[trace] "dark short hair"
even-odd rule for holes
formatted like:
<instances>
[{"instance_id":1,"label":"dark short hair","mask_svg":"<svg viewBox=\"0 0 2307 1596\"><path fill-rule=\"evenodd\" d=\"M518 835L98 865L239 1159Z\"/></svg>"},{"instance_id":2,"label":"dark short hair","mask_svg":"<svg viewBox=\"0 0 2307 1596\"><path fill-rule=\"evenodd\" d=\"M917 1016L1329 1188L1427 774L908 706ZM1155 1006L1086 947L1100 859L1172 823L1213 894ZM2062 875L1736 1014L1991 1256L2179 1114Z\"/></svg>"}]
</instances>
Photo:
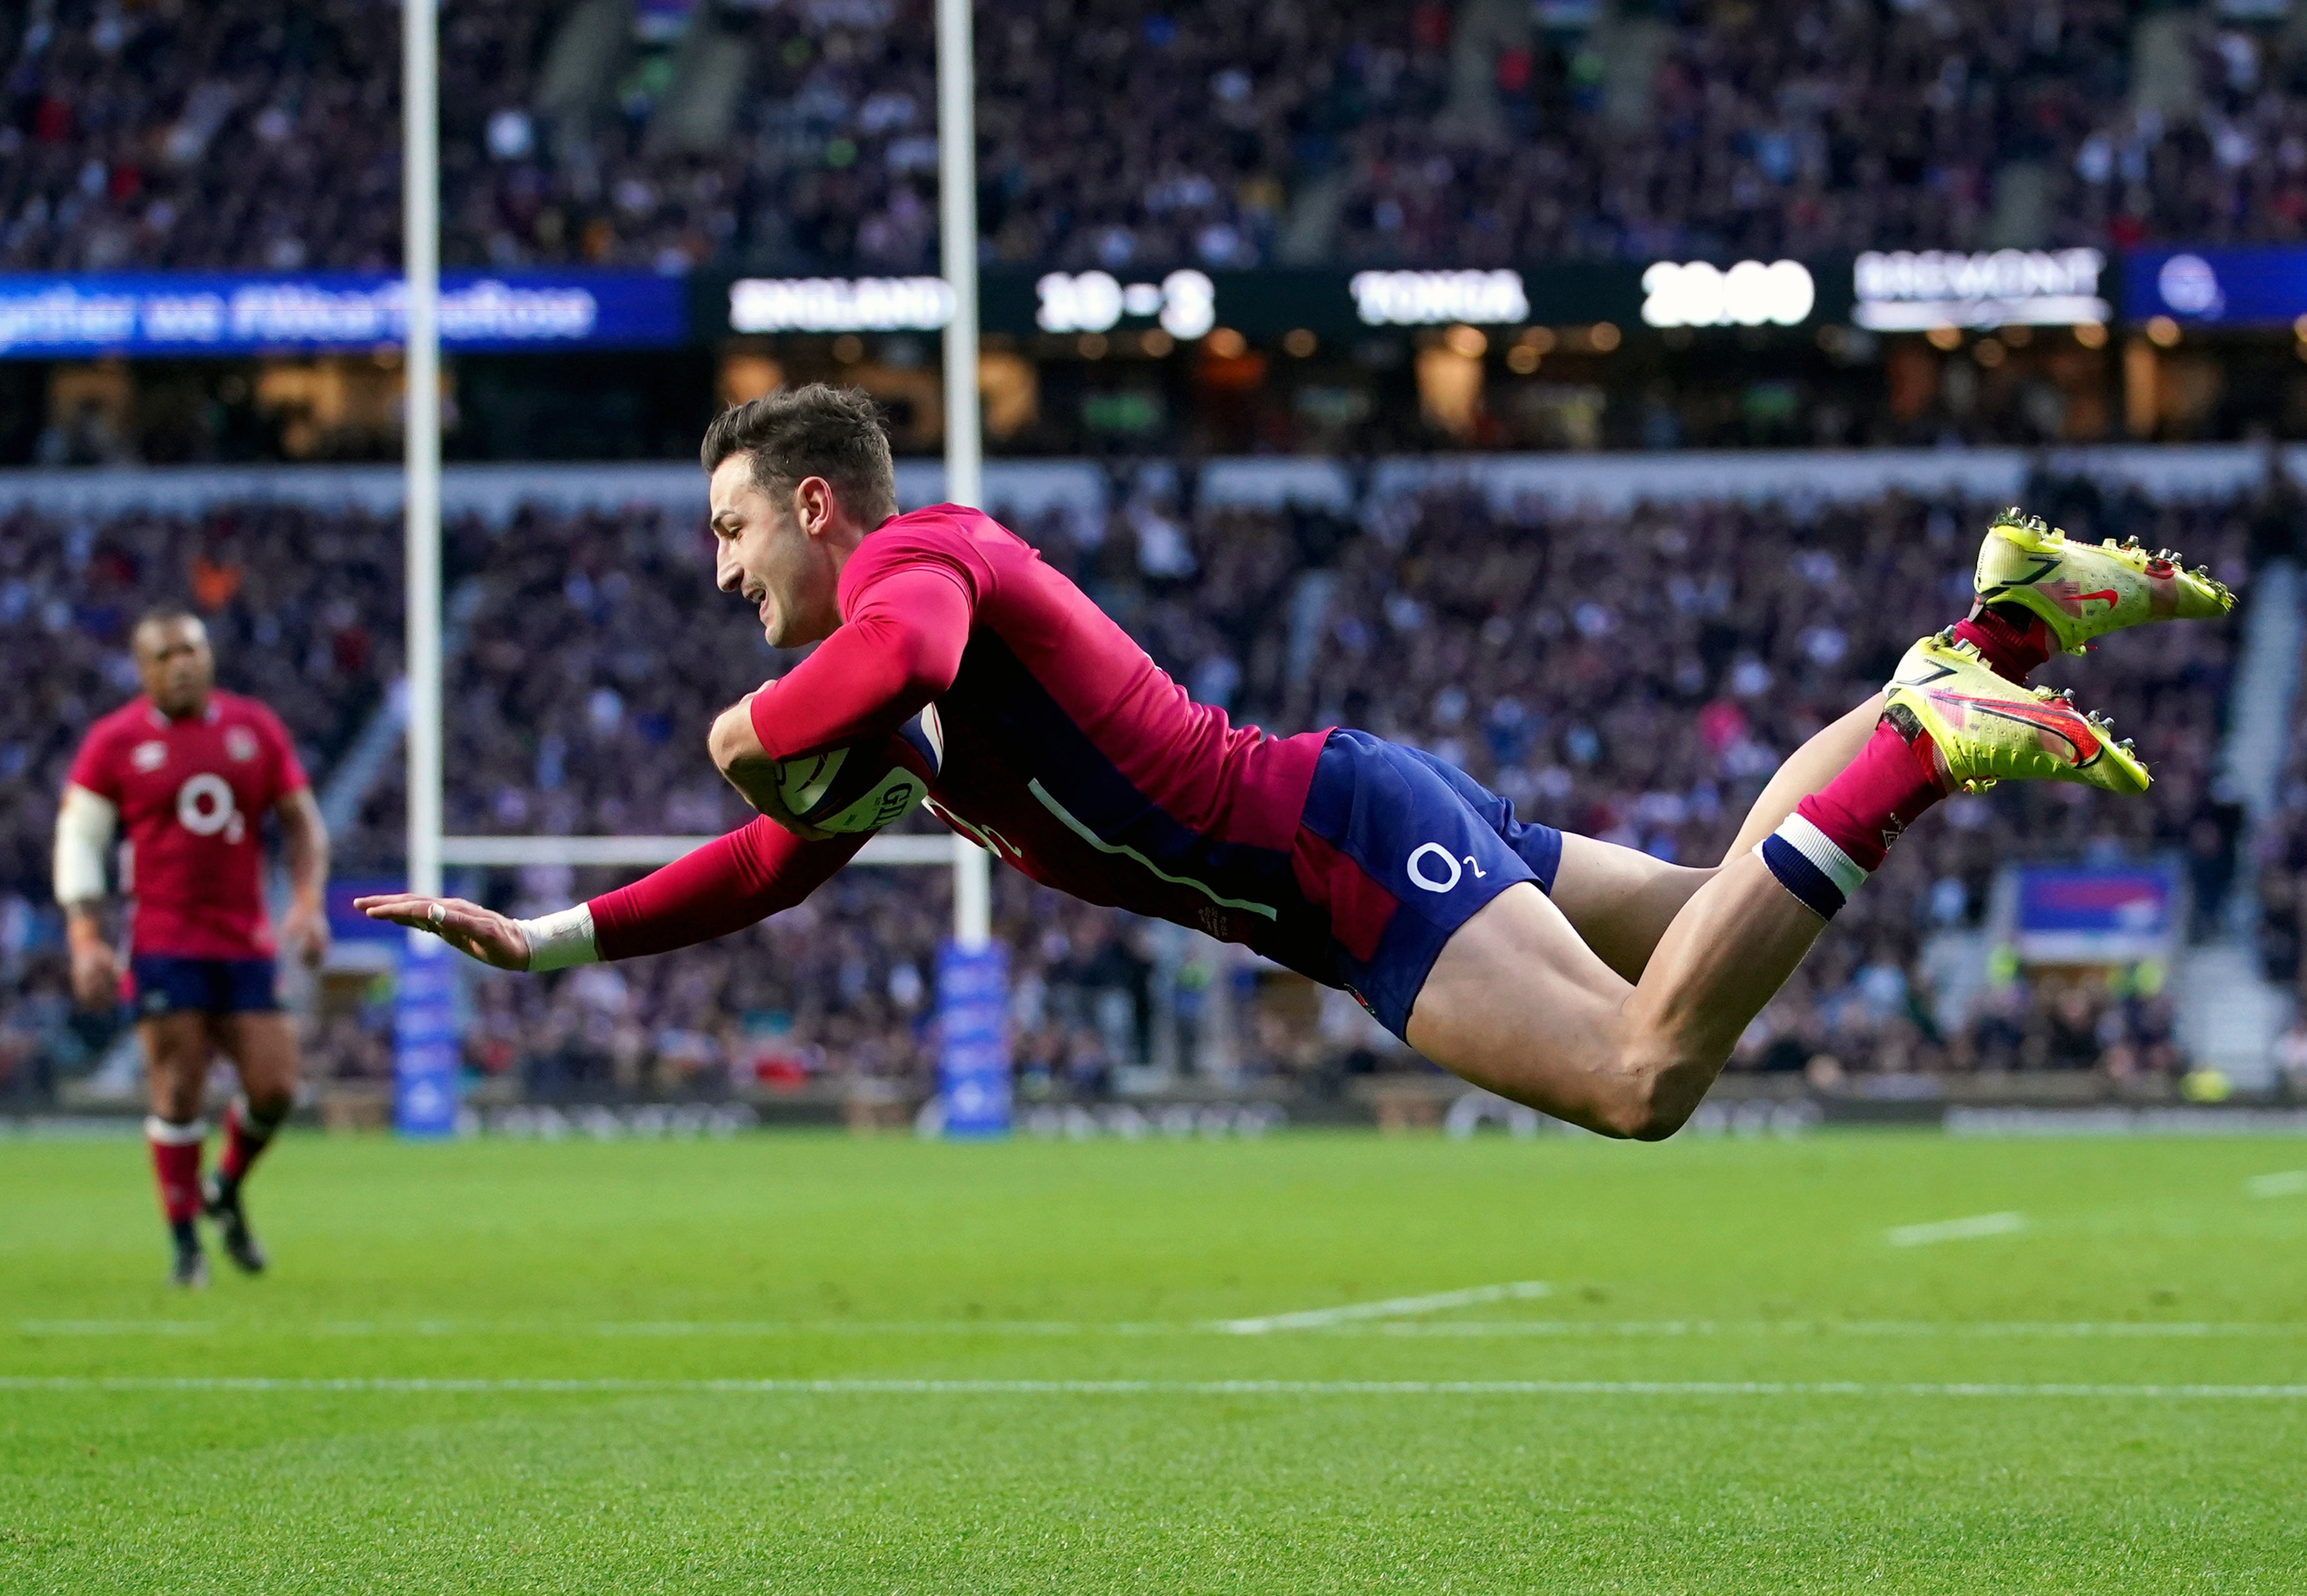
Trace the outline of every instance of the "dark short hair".
<instances>
[{"instance_id":1,"label":"dark short hair","mask_svg":"<svg viewBox=\"0 0 2307 1596\"><path fill-rule=\"evenodd\" d=\"M873 399L860 390L814 383L776 392L725 409L708 426L700 450L701 464L709 474L734 454L749 456L756 485L771 493L787 493L804 478L817 475L833 485L850 514L870 528L897 513L893 460L887 435Z\"/></svg>"}]
</instances>

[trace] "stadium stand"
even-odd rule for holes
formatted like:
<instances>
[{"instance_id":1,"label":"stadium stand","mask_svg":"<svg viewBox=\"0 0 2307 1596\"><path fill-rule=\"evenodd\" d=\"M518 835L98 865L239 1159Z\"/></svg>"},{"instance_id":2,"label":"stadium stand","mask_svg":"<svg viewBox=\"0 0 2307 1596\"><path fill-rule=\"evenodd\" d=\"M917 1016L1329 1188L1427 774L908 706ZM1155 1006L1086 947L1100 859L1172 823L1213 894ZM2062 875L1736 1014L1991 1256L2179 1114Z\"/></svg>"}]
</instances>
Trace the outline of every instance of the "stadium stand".
<instances>
[{"instance_id":1,"label":"stadium stand","mask_svg":"<svg viewBox=\"0 0 2307 1596\"><path fill-rule=\"evenodd\" d=\"M1181 511L1161 499L1124 501L1103 521L1055 511L1022 528L1199 694L1279 732L1345 719L1427 747L1507 793L1525 812L1685 861L1718 858L1760 780L1806 731L1865 694L1914 636L1960 612L1969 549L1990 506L1890 497L1847 509L1716 503L1639 508L1624 516L1554 515L1532 501L1501 513L1478 496L1446 491L1374 499L1355 521L1308 510ZM2239 820L2210 791L2233 639L2211 629L2169 629L2045 674L2134 725L2155 705L2157 788L2137 805L2078 803L2064 789L2016 788L1959 802L1903 845L1819 959L1751 1035L1740 1062L1757 1068L1934 1068L2100 1067L2115 1072L2175 1068L2169 1006L2155 992L2077 994L1998 988L1972 1014L1940 1015L1919 957L1931 929L1978 922L1997 862L2012 856L2093 858L2199 851L2199 918L2215 920ZM492 718L478 736L505 747L493 788L460 785L452 798L477 827L684 830L738 813L708 782L656 795L622 777L671 727L695 727L743 682L716 663L761 648L741 615L699 656L717 662L636 689L617 664L627 639L663 638L673 614L693 626L697 570L659 519L564 524L578 553L536 527L502 541L507 580L526 579L531 636L587 638L581 659L527 677L525 691L550 692L507 723L552 728L524 742ZM587 1080L609 1079L607 1034L673 1032L675 1058L759 1056L765 1069L822 1067L899 1074L923 1068L922 995L943 921L912 886L853 871L835 902L807 915L818 935L853 916L870 934L819 940L779 921L757 931L766 960L731 948L600 976L502 984L529 1027L557 1008L556 1033L580 1031L571 1004L600 1011ZM1026 1070L1093 1089L1145 1034L1111 1014L1142 1009L1151 965L1145 930L1055 901L1005 872L999 914L1020 973ZM2074 485L2045 485L2068 504L2074 528L2171 545L2239 576L2248 533L2235 505L2176 508ZM1674 640L1631 673L1609 639L1631 629ZM539 908L593 888L556 871L521 888ZM631 585L608 598L594 568L616 551ZM502 681L450 696L492 717ZM1297 1063L1251 1043L1252 1071ZM754 987L759 1000L731 1000L731 982Z\"/></svg>"},{"instance_id":2,"label":"stadium stand","mask_svg":"<svg viewBox=\"0 0 2307 1596\"><path fill-rule=\"evenodd\" d=\"M996 0L978 21L982 219L988 258L1029 263L1246 266L1308 258L1450 267L1553 258L2295 239L2307 230L2307 127L2294 88L2307 63L2294 30L2092 0L2054 9L1808 2L1790 10L1635 4L1550 7L1574 26L1534 28L1527 8L1481 1L1254 6ZM934 259L932 73L925 0L723 0L688 6L467 0L443 10L444 258L453 264L599 263L675 271L716 259L772 269L922 270ZM0 47L0 269L386 267L397 258L396 10L374 0L223 0L201 6L39 0Z\"/></svg>"},{"instance_id":3,"label":"stadium stand","mask_svg":"<svg viewBox=\"0 0 2307 1596\"><path fill-rule=\"evenodd\" d=\"M1915 636L1959 614L1985 504L1892 493L1846 505L1713 501L1572 512L1445 487L1372 494L1352 516L1316 509L1182 508L1162 494L1122 498L1102 518L1058 506L1018 526L1198 694L1278 732L1344 720L1426 747L1507 794L1525 813L1686 862L1718 858L1759 783L1802 735L1869 691ZM1994 989L1943 1004L1924 954L1932 931L1980 922L1997 864L2010 858L2189 856L2202 931L2231 881L2240 814L2213 794L2212 768L2235 641L2228 628L2172 628L2126 635L2103 653L2044 673L2132 725L2153 706L2155 788L2130 804L2025 784L1952 802L1908 838L1741 1048L1739 1068L1838 1072L2081 1068L2119 1075L2178 1067L2169 1003L2157 991ZM661 511L557 511L529 505L496 526L469 516L451 524L448 558L466 645L450 665L450 829L483 833L711 833L743 814L691 746L714 709L782 665L741 608L711 601L702 532ZM192 592L210 614L227 682L266 695L325 772L394 674L396 527L369 513L234 506L195 520L126 517L92 527L12 522L0 614L21 657L44 662L0 746L14 772L0 948L23 979L0 1052L69 1067L78 1058L43 917L49 798L84 722L132 690L122 630L140 603ZM539 1096L723 1090L825 1076L916 1085L928 1070L929 987L948 916L943 875L853 870L810 905L718 945L641 964L527 980L479 975L468 1061ZM1192 1032L1196 1006L1232 966L1155 927L1070 903L999 871L996 928L1012 949L1020 1075L1028 1091L1095 1095L1147 1052L1157 1022ZM2139 536L2241 578L2251 541L2248 500L2180 504L2047 480L2035 487L2078 534ZM1248 1073L1334 1072L1388 1059L1349 1015L1312 1047L1245 1026L1233 1052ZM476 875L466 888L536 914L622 880L614 872L537 867ZM389 874L399 862L397 772L337 839L344 874ZM386 1068L383 1012L339 1019L319 1049L329 1071L360 1076ZM2262 885L2271 961L2290 898ZM1634 630L1655 641L1633 663L1614 639Z\"/></svg>"}]
</instances>

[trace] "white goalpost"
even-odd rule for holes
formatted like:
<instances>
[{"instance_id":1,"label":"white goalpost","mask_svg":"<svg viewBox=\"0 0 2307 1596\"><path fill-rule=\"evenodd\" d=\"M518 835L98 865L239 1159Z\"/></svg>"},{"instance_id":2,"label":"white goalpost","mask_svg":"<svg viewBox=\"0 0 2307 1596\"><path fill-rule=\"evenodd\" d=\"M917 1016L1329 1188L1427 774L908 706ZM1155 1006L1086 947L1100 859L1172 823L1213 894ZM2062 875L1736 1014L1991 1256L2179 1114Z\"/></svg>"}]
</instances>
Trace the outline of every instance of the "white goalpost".
<instances>
[{"instance_id":1,"label":"white goalpost","mask_svg":"<svg viewBox=\"0 0 2307 1596\"><path fill-rule=\"evenodd\" d=\"M953 310L943 338L946 500L982 509L982 450L978 390L978 293L973 95L973 13L971 0L937 0L937 36L941 258L943 272L953 292ZM955 942L965 952L984 948L990 940L990 859L983 851L956 831L950 841L954 881Z\"/></svg>"},{"instance_id":2,"label":"white goalpost","mask_svg":"<svg viewBox=\"0 0 2307 1596\"><path fill-rule=\"evenodd\" d=\"M403 64L404 265L407 318L404 354L406 572L405 612L407 865L410 892L433 897L442 893L442 769L441 527L440 522L441 418L439 394L438 279L437 0L403 0Z\"/></svg>"},{"instance_id":3,"label":"white goalpost","mask_svg":"<svg viewBox=\"0 0 2307 1596\"><path fill-rule=\"evenodd\" d=\"M407 280L406 580L407 855L411 892L439 896L444 867L656 867L714 840L708 836L444 836L438 236L437 0L403 0L404 251ZM977 389L978 323L973 46L970 0L937 0L941 265L953 292L953 313L943 332L946 500L977 508L982 500L982 450ZM963 950L979 950L990 941L990 858L958 832L951 836L876 836L851 862L864 866L947 866L954 871L954 940Z\"/></svg>"}]
</instances>

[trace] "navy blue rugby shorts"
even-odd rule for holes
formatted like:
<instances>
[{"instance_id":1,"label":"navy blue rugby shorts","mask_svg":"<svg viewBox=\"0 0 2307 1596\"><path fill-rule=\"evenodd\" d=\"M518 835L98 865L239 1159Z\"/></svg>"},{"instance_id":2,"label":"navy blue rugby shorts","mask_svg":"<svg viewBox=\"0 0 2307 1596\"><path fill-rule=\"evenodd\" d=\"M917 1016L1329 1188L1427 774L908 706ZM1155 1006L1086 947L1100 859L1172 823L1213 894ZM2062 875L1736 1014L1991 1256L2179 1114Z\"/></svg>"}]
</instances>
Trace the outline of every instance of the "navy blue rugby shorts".
<instances>
[{"instance_id":1,"label":"navy blue rugby shorts","mask_svg":"<svg viewBox=\"0 0 2307 1596\"><path fill-rule=\"evenodd\" d=\"M1561 858L1562 833L1549 826L1516 820L1511 802L1426 752L1356 731L1332 730L1318 759L1302 818L1299 842L1300 884L1330 917L1332 961L1339 982L1396 1037L1404 1037L1411 1009L1443 947L1458 928L1506 888L1528 880L1550 895Z\"/></svg>"},{"instance_id":2,"label":"navy blue rugby shorts","mask_svg":"<svg viewBox=\"0 0 2307 1596\"><path fill-rule=\"evenodd\" d=\"M275 961L270 958L207 959L162 955L138 955L131 960L133 1012L139 1019L178 1011L213 1014L276 1011L281 1007L277 994Z\"/></svg>"}]
</instances>

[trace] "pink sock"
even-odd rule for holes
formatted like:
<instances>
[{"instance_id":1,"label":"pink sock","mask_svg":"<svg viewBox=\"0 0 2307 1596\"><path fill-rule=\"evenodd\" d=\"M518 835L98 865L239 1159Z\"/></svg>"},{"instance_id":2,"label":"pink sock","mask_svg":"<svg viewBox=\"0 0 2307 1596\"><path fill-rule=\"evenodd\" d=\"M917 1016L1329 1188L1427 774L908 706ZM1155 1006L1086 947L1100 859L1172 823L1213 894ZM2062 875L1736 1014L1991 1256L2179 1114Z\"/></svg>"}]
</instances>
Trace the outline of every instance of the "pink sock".
<instances>
[{"instance_id":1,"label":"pink sock","mask_svg":"<svg viewBox=\"0 0 2307 1596\"><path fill-rule=\"evenodd\" d=\"M205 1128L200 1122L175 1123L153 1118L147 1120L148 1141L164 1214L172 1224L188 1224L201 1211L200 1175Z\"/></svg>"},{"instance_id":2,"label":"pink sock","mask_svg":"<svg viewBox=\"0 0 2307 1596\"><path fill-rule=\"evenodd\" d=\"M1917 730L1912 743L1886 716L1855 759L1822 790L1801 800L1795 811L1757 850L1776 878L1797 898L1823 917L1831 919L1865 877L1883 863L1889 848L1904 828L1945 794L1934 769L1934 747L1927 733Z\"/></svg>"},{"instance_id":3,"label":"pink sock","mask_svg":"<svg viewBox=\"0 0 2307 1596\"><path fill-rule=\"evenodd\" d=\"M1973 614L1952 628L1957 638L1973 644L1992 670L2014 684L2025 686L2031 671L2045 663L2055 648L2048 628L2039 617L2015 604L1975 606Z\"/></svg>"}]
</instances>

